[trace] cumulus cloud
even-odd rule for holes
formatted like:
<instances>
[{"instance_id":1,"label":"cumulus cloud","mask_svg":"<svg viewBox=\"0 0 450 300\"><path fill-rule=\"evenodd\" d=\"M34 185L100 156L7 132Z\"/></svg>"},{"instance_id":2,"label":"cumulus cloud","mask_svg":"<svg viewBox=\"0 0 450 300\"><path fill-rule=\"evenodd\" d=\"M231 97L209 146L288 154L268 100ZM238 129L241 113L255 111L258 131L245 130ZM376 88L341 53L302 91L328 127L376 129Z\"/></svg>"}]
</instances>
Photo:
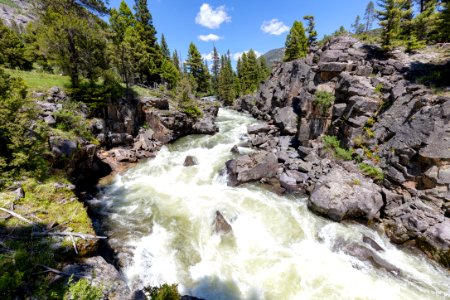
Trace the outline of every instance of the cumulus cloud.
<instances>
[{"instance_id":1,"label":"cumulus cloud","mask_svg":"<svg viewBox=\"0 0 450 300\"><path fill-rule=\"evenodd\" d=\"M284 33L285 32L289 31L290 28L287 26L282 22L277 19L273 19L269 21L264 21L262 25L261 26L261 30L265 33L266 33L273 35L280 35Z\"/></svg>"},{"instance_id":2,"label":"cumulus cloud","mask_svg":"<svg viewBox=\"0 0 450 300\"><path fill-rule=\"evenodd\" d=\"M213 41L217 41L223 38L219 36L214 34L209 34L207 35L200 35L199 34L198 39L205 42Z\"/></svg>"},{"instance_id":3,"label":"cumulus cloud","mask_svg":"<svg viewBox=\"0 0 450 300\"><path fill-rule=\"evenodd\" d=\"M213 7L206 3L204 3L200 8L200 10L197 15L195 21L198 24L211 29L215 29L219 28L222 23L231 21L231 17L227 14L225 6L220 6L214 9Z\"/></svg>"},{"instance_id":4,"label":"cumulus cloud","mask_svg":"<svg viewBox=\"0 0 450 300\"><path fill-rule=\"evenodd\" d=\"M233 59L236 61L240 58L241 58L244 53L248 53L250 51L248 50L249 51L237 52L232 54ZM254 50L255 53L257 57L261 56L263 54L259 52Z\"/></svg>"}]
</instances>

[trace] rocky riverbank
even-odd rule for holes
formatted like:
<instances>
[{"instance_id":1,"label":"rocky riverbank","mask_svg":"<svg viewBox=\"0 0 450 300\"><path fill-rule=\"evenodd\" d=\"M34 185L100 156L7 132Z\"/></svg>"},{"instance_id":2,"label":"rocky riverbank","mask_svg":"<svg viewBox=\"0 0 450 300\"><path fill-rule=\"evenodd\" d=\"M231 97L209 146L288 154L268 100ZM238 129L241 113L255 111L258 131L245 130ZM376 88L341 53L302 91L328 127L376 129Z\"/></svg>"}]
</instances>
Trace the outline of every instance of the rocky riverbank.
<instances>
[{"instance_id":1,"label":"rocky riverbank","mask_svg":"<svg viewBox=\"0 0 450 300\"><path fill-rule=\"evenodd\" d=\"M256 148L256 153L239 157L227 163L231 185L258 180L268 184L279 192L303 193L309 196L308 206L312 211L339 222L346 219L361 219L379 226L397 244L415 244L429 256L446 267L450 267L450 200L448 172L450 168L450 97L444 92L439 96L427 88L414 82L425 64L431 69L445 66L445 61L438 64L416 60L418 56L404 54L399 51L387 56L376 46L366 45L355 39L347 36L341 36L332 39L322 48L303 59L280 64L274 68L270 78L262 85L256 95L250 95L240 99L235 108L248 112L265 123L248 128L248 142L236 146Z\"/></svg>"}]
</instances>

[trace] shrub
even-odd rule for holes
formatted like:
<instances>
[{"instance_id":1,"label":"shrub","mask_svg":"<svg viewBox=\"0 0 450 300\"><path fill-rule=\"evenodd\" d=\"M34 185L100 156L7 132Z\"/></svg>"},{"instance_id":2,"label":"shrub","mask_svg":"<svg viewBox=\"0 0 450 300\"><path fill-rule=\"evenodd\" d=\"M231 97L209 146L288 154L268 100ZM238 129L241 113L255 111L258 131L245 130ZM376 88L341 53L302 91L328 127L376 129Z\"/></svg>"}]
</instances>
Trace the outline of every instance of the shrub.
<instances>
[{"instance_id":1,"label":"shrub","mask_svg":"<svg viewBox=\"0 0 450 300\"><path fill-rule=\"evenodd\" d=\"M345 160L352 160L353 151L345 149L341 147L340 146L340 142L337 138L336 136L330 136L326 135L322 137L322 140L326 149L328 149L333 150L335 155L339 158Z\"/></svg>"},{"instance_id":2,"label":"shrub","mask_svg":"<svg viewBox=\"0 0 450 300\"><path fill-rule=\"evenodd\" d=\"M382 83L380 83L375 87L374 92L375 93L378 95L382 95L382 91L384 87Z\"/></svg>"},{"instance_id":3,"label":"shrub","mask_svg":"<svg viewBox=\"0 0 450 300\"><path fill-rule=\"evenodd\" d=\"M79 103L73 101L65 103L63 109L53 113L57 123L56 126L57 129L73 134L75 136L79 136L89 141L95 142L94 136L90 130L88 122L83 116L80 111L81 107Z\"/></svg>"},{"instance_id":4,"label":"shrub","mask_svg":"<svg viewBox=\"0 0 450 300\"><path fill-rule=\"evenodd\" d=\"M175 284L172 285L164 284L159 287L148 287L144 288L144 291L148 299L155 300L179 300L181 296L178 292L177 285Z\"/></svg>"},{"instance_id":5,"label":"shrub","mask_svg":"<svg viewBox=\"0 0 450 300\"><path fill-rule=\"evenodd\" d=\"M321 91L317 90L314 95L314 99L313 103L318 107L319 107L322 113L322 114L326 114L331 106L332 106L335 100L335 96L329 92L325 91Z\"/></svg>"},{"instance_id":6,"label":"shrub","mask_svg":"<svg viewBox=\"0 0 450 300\"><path fill-rule=\"evenodd\" d=\"M363 174L372 178L377 181L383 181L384 179L384 175L383 171L379 168L368 164L366 163L360 163L358 166L363 173Z\"/></svg>"},{"instance_id":7,"label":"shrub","mask_svg":"<svg viewBox=\"0 0 450 300\"><path fill-rule=\"evenodd\" d=\"M66 300L95 300L102 299L103 293L102 288L98 287L92 286L87 279L81 279L74 283L72 281L72 276L69 280L69 290L65 293L64 298Z\"/></svg>"}]
</instances>

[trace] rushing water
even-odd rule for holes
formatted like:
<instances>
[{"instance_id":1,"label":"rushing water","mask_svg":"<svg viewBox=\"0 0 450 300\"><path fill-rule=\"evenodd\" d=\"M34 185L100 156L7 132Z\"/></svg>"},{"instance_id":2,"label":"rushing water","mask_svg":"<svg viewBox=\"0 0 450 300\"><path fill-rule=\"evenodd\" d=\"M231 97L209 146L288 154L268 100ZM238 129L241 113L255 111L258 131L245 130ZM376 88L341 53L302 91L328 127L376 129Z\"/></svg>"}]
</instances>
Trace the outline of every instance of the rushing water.
<instances>
[{"instance_id":1,"label":"rushing water","mask_svg":"<svg viewBox=\"0 0 450 300\"><path fill-rule=\"evenodd\" d=\"M401 251L389 243L386 238L361 225L335 223L316 216L307 210L305 199L296 197L281 197L253 184L235 188L227 186L225 176L221 175L226 161L232 157L230 149L242 140L248 125L255 122L253 118L235 112L221 109L217 120L221 131L214 136L193 136L185 138L170 146L162 149L156 158L140 165L115 178L112 184L104 188L98 199L91 201L104 216L104 221L113 247L128 253L128 264L123 271L130 286L134 288L159 285L163 283L177 283L181 293L207 299L433 299L450 299L450 277L447 271L438 267L423 257ZM363 234L371 237L387 250L379 255L402 270L401 275L396 276L346 255L335 246L343 241L360 242ZM230 223L234 233L224 236L214 233L212 224L218 209ZM186 155L193 155L198 158L199 165L187 168L182 166Z\"/></svg>"}]
</instances>

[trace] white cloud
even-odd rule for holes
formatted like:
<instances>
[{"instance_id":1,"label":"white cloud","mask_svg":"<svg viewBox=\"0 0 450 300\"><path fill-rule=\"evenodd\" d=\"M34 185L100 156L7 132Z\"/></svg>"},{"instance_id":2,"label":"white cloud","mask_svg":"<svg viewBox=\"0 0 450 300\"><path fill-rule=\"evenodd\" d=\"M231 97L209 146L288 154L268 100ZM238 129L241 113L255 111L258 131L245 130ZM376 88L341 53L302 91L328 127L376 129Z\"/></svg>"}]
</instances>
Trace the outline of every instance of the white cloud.
<instances>
[{"instance_id":1,"label":"white cloud","mask_svg":"<svg viewBox=\"0 0 450 300\"><path fill-rule=\"evenodd\" d=\"M236 61L240 58L241 58L244 53L248 53L249 51L250 50L242 52L237 52L232 54L233 59ZM254 50L255 53L257 57L261 56L263 54L259 52Z\"/></svg>"},{"instance_id":2,"label":"white cloud","mask_svg":"<svg viewBox=\"0 0 450 300\"><path fill-rule=\"evenodd\" d=\"M207 35L200 35L199 34L198 39L205 42L213 41L217 41L223 38L219 36L214 34L209 34Z\"/></svg>"},{"instance_id":3,"label":"white cloud","mask_svg":"<svg viewBox=\"0 0 450 300\"><path fill-rule=\"evenodd\" d=\"M219 28L222 23L231 21L231 17L226 12L225 6L220 6L215 9L205 2L200 8L200 10L197 15L195 21L198 24L211 29L215 29Z\"/></svg>"},{"instance_id":4,"label":"white cloud","mask_svg":"<svg viewBox=\"0 0 450 300\"><path fill-rule=\"evenodd\" d=\"M261 26L261 30L265 33L266 33L273 35L281 35L281 34L290 30L291 29L282 22L277 19L273 19L269 21L264 21L262 25Z\"/></svg>"},{"instance_id":5,"label":"white cloud","mask_svg":"<svg viewBox=\"0 0 450 300\"><path fill-rule=\"evenodd\" d=\"M213 59L213 52L206 54L202 54L202 56L203 60L212 61Z\"/></svg>"}]
</instances>

